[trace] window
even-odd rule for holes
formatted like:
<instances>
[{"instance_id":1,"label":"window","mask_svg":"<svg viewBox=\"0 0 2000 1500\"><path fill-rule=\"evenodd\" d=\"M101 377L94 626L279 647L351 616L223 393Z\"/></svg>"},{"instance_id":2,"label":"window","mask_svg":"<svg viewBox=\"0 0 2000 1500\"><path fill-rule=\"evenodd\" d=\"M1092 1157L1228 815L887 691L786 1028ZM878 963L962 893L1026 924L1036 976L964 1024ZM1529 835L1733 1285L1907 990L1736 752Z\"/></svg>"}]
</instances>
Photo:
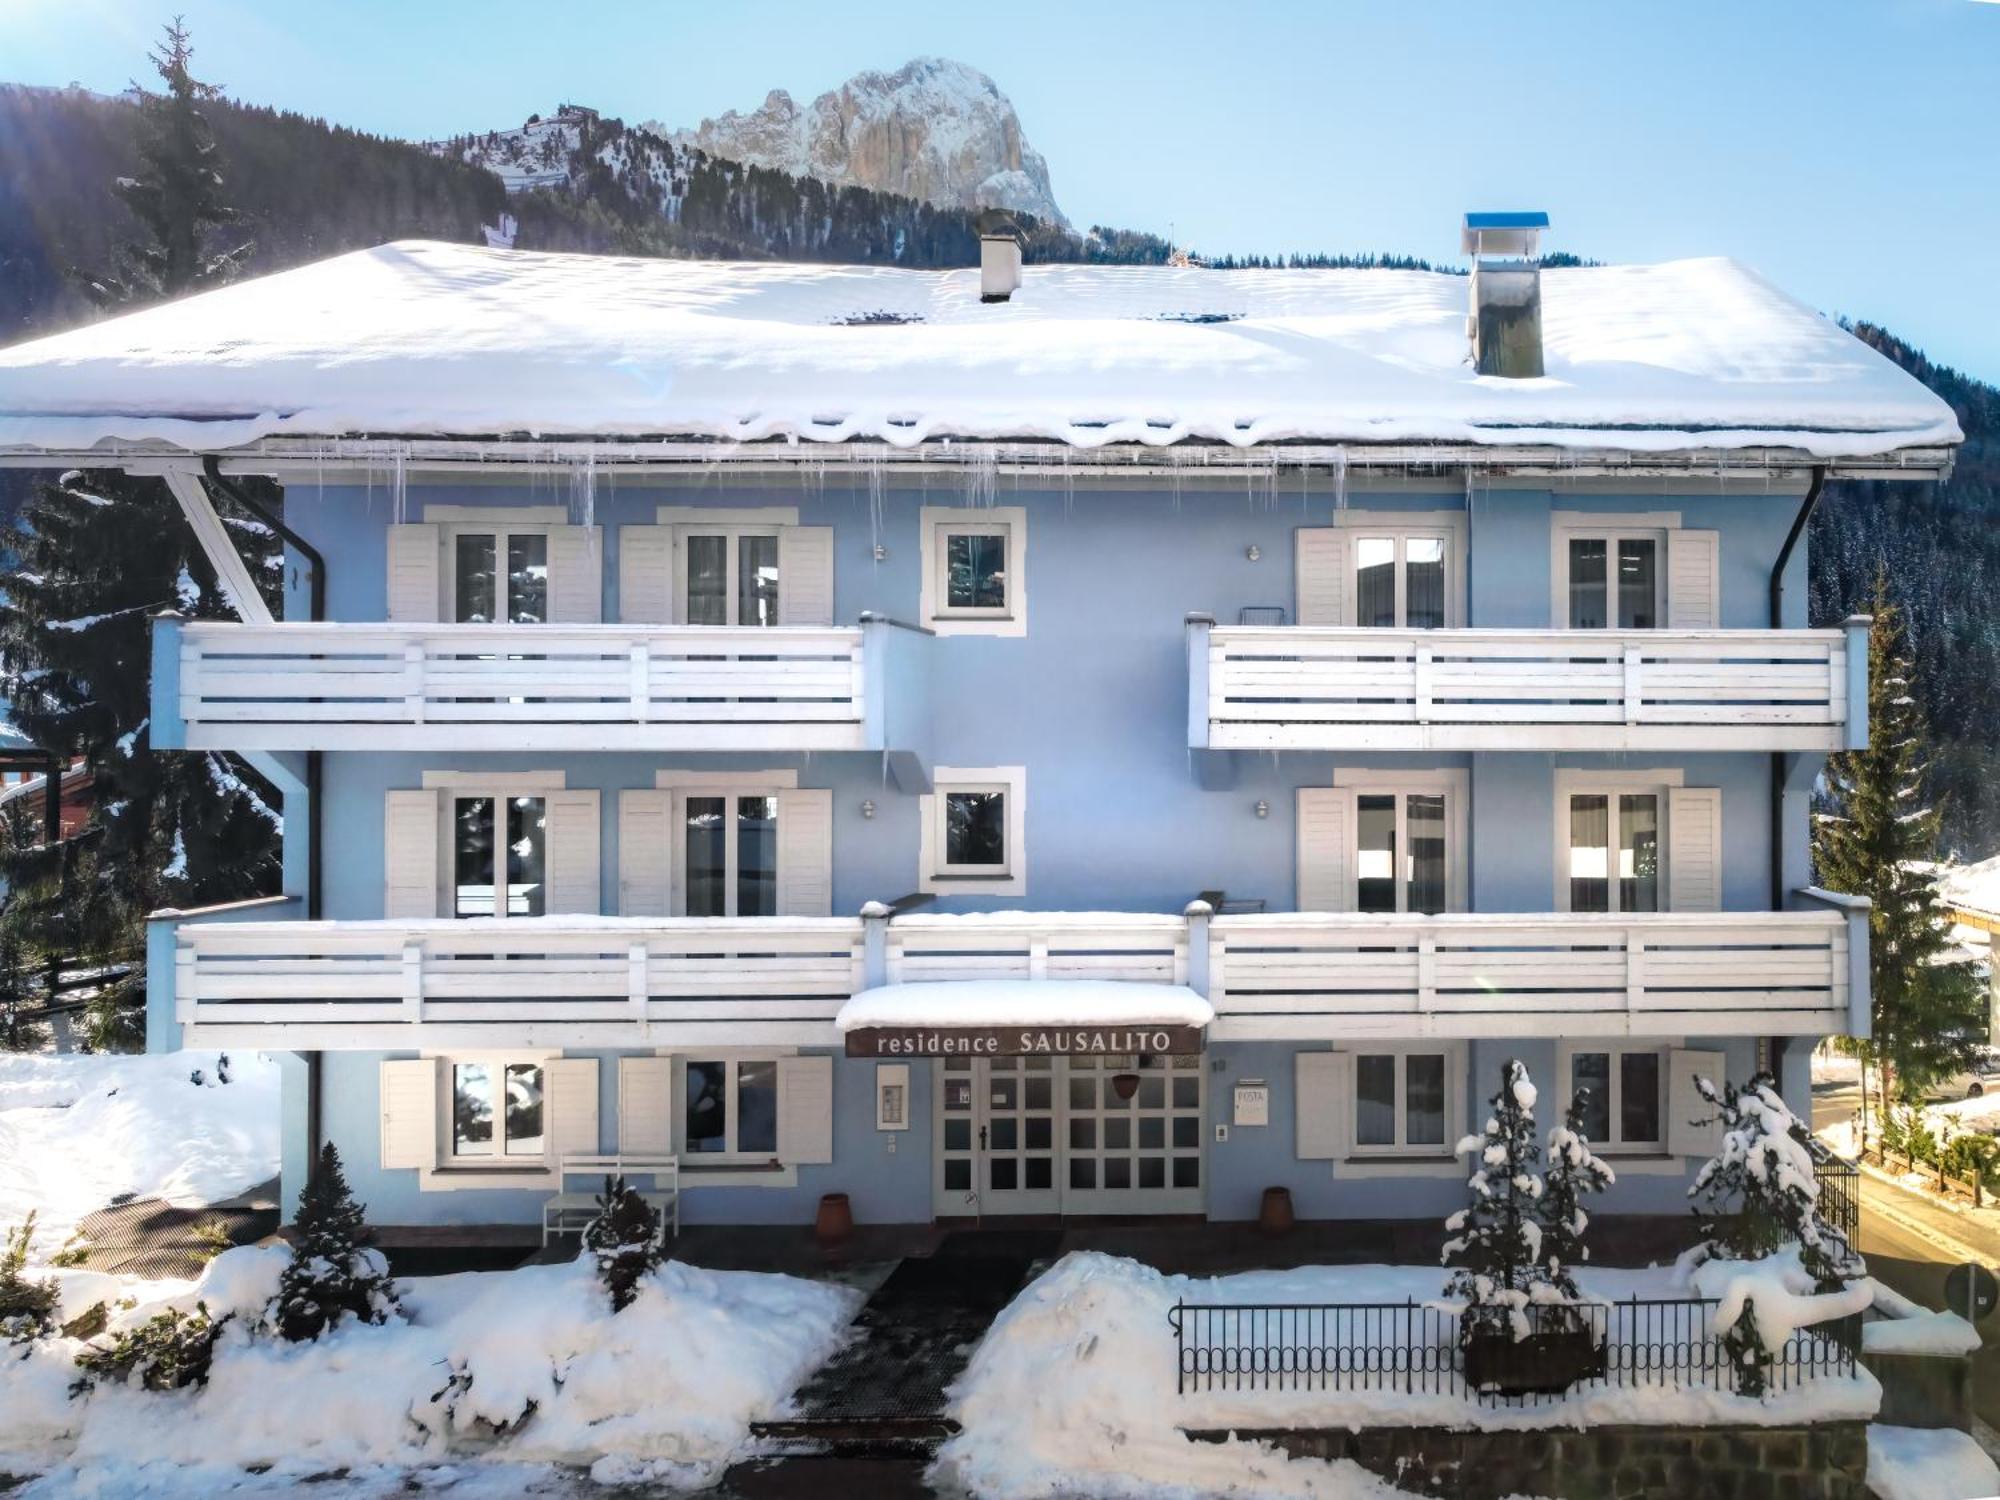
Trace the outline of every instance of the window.
<instances>
[{"instance_id":1,"label":"window","mask_svg":"<svg viewBox=\"0 0 2000 1500\"><path fill-rule=\"evenodd\" d=\"M537 917L545 914L547 901L546 799L538 795L473 795L453 796L450 827L452 916L457 917Z\"/></svg>"},{"instance_id":2,"label":"window","mask_svg":"<svg viewBox=\"0 0 2000 1500\"><path fill-rule=\"evenodd\" d=\"M450 526L446 531L452 576L449 582L453 621L467 623L541 624L549 620L549 536L547 526L521 529Z\"/></svg>"},{"instance_id":3,"label":"window","mask_svg":"<svg viewBox=\"0 0 2000 1500\"><path fill-rule=\"evenodd\" d=\"M1360 626L1414 629L1438 629L1447 625L1448 543L1447 535L1406 532L1378 535L1362 530L1352 540L1355 574L1356 624Z\"/></svg>"},{"instance_id":4,"label":"window","mask_svg":"<svg viewBox=\"0 0 2000 1500\"><path fill-rule=\"evenodd\" d=\"M779 624L779 543L777 526L701 526L682 527L678 536L683 622L692 625L765 627Z\"/></svg>"},{"instance_id":5,"label":"window","mask_svg":"<svg viewBox=\"0 0 2000 1500\"><path fill-rule=\"evenodd\" d=\"M774 1161L778 1151L778 1060L774 1058L689 1058L684 1061L683 1152L690 1159L719 1163L734 1161Z\"/></svg>"},{"instance_id":6,"label":"window","mask_svg":"<svg viewBox=\"0 0 2000 1500\"><path fill-rule=\"evenodd\" d=\"M1668 1070L1660 1048L1608 1046L1565 1048L1569 1094L1583 1101L1582 1122L1584 1133L1594 1148L1661 1151L1664 1140L1664 1101Z\"/></svg>"},{"instance_id":7,"label":"window","mask_svg":"<svg viewBox=\"0 0 2000 1500\"><path fill-rule=\"evenodd\" d=\"M1455 1137L1455 1091L1452 1085L1453 1052L1442 1050L1357 1052L1353 1059L1354 1116L1352 1141L1356 1155L1403 1153L1444 1156Z\"/></svg>"},{"instance_id":8,"label":"window","mask_svg":"<svg viewBox=\"0 0 2000 1500\"><path fill-rule=\"evenodd\" d=\"M1356 799L1356 910L1363 912L1406 912L1437 913L1446 910L1446 799L1444 793L1359 792Z\"/></svg>"},{"instance_id":9,"label":"window","mask_svg":"<svg viewBox=\"0 0 2000 1500\"><path fill-rule=\"evenodd\" d=\"M540 1064L479 1059L456 1059L450 1063L451 1087L450 1155L454 1162L493 1164L512 1159L532 1159L539 1164L545 1154L547 1098L544 1069Z\"/></svg>"},{"instance_id":10,"label":"window","mask_svg":"<svg viewBox=\"0 0 2000 1500\"><path fill-rule=\"evenodd\" d=\"M1025 632L1025 589L1022 568L1025 549L1026 510L1022 508L990 507L958 509L926 506L921 517L923 543L921 605L924 622L941 633L1021 634Z\"/></svg>"},{"instance_id":11,"label":"window","mask_svg":"<svg viewBox=\"0 0 2000 1500\"><path fill-rule=\"evenodd\" d=\"M922 799L922 888L943 893L1020 894L1025 892L1024 816L1025 774L1022 768L938 769L934 776L934 792Z\"/></svg>"},{"instance_id":12,"label":"window","mask_svg":"<svg viewBox=\"0 0 2000 1500\"><path fill-rule=\"evenodd\" d=\"M1571 792L1567 798L1567 836L1566 909L1573 912L1653 912L1661 909L1661 825L1665 793L1658 791L1632 792L1605 790Z\"/></svg>"},{"instance_id":13,"label":"window","mask_svg":"<svg viewBox=\"0 0 2000 1500\"><path fill-rule=\"evenodd\" d=\"M775 916L778 909L777 836L780 798L773 791L689 791L676 797L681 842L682 916Z\"/></svg>"},{"instance_id":14,"label":"window","mask_svg":"<svg viewBox=\"0 0 2000 1500\"><path fill-rule=\"evenodd\" d=\"M1555 618L1559 624L1575 630L1651 630L1665 625L1667 534L1678 526L1678 514L1605 518L1613 524L1594 523L1575 513L1562 513L1555 524Z\"/></svg>"}]
</instances>

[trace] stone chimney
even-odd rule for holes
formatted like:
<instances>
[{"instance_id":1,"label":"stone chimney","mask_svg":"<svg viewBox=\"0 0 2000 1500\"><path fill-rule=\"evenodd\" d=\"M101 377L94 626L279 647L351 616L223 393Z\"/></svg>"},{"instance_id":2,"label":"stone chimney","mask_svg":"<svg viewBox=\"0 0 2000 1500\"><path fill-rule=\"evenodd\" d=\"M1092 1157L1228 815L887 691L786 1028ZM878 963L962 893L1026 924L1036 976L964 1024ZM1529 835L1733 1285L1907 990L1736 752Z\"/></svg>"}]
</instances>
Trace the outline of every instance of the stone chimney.
<instances>
[{"instance_id":1,"label":"stone chimney","mask_svg":"<svg viewBox=\"0 0 2000 1500\"><path fill-rule=\"evenodd\" d=\"M1539 212L1467 213L1462 229L1462 253L1474 258L1470 281L1471 309L1466 326L1477 373L1509 378L1535 378L1544 375L1540 288L1539 235L1548 225L1548 215Z\"/></svg>"},{"instance_id":2,"label":"stone chimney","mask_svg":"<svg viewBox=\"0 0 2000 1500\"><path fill-rule=\"evenodd\" d=\"M1022 254L1019 230L1012 215L1002 210L990 209L979 214L979 225L981 258L981 302L986 303L1006 302L1022 283Z\"/></svg>"}]
</instances>

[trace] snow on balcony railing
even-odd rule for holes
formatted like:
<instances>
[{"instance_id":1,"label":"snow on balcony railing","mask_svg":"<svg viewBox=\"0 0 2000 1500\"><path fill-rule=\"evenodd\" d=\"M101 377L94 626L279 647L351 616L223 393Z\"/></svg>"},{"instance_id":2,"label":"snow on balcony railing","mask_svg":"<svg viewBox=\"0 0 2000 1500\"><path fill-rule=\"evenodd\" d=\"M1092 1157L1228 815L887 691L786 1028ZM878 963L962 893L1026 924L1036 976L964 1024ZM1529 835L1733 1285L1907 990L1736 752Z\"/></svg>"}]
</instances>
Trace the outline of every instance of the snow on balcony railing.
<instances>
[{"instance_id":1,"label":"snow on balcony railing","mask_svg":"<svg viewBox=\"0 0 2000 1500\"><path fill-rule=\"evenodd\" d=\"M1197 616L1190 620L1191 741L1197 748L1436 749L1840 750L1866 743L1866 621L1835 630L1613 631L1455 629L1427 631L1305 627L1216 627Z\"/></svg>"},{"instance_id":2,"label":"snow on balcony railing","mask_svg":"<svg viewBox=\"0 0 2000 1500\"><path fill-rule=\"evenodd\" d=\"M860 749L865 745L864 631L859 628L286 623L265 626L163 619L156 623L156 673L179 687L171 722L183 728L187 749L465 748L491 729L504 730L504 748Z\"/></svg>"}]
</instances>

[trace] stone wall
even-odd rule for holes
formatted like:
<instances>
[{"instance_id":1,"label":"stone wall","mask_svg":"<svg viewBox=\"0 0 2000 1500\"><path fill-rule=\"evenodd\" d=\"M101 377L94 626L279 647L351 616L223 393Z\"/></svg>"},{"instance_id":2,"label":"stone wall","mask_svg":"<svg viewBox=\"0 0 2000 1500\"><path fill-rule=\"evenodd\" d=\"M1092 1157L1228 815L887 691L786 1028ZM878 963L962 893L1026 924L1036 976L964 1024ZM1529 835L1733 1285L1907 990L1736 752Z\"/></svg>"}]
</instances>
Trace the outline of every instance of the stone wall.
<instances>
[{"instance_id":1,"label":"stone wall","mask_svg":"<svg viewBox=\"0 0 2000 1500\"><path fill-rule=\"evenodd\" d=\"M1462 1431L1435 1427L1237 1431L1235 1437L1270 1443L1293 1456L1350 1460L1412 1492L1474 1500L1499 1500L1518 1494L1557 1496L1564 1500L1638 1500L1669 1495L1675 1500L1868 1500L1866 1426L1858 1421L1809 1426L1696 1428L1609 1426L1578 1430ZM1197 1440L1220 1440L1231 1433L1192 1432Z\"/></svg>"}]
</instances>

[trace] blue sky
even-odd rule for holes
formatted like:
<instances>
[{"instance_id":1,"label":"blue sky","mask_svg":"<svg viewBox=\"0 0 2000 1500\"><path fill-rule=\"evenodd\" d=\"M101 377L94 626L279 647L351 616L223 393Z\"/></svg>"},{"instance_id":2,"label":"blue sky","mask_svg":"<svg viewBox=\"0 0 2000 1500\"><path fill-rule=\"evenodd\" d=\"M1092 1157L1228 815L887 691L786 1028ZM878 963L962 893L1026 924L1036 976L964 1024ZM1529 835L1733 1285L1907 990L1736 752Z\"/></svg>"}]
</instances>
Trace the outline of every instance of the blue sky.
<instances>
[{"instance_id":1,"label":"blue sky","mask_svg":"<svg viewBox=\"0 0 2000 1500\"><path fill-rule=\"evenodd\" d=\"M2000 5L1986 0L1547 0L1495 4L1114 0L846 3L445 3L441 0L0 0L0 79L116 90L146 69L143 56L166 10L183 9L196 38L198 70L246 100L276 104L380 133L418 138L507 125L568 97L623 117L690 124L728 108L753 108L775 86L804 101L864 67L890 68L921 52L955 57L986 70L1012 98L1072 220L1158 230L1202 250L1392 250L1449 259L1459 213L1470 207L1546 208L1556 247L1615 261L1726 253L1750 263L1821 309L1880 321L1948 363L2000 380Z\"/></svg>"}]
</instances>

